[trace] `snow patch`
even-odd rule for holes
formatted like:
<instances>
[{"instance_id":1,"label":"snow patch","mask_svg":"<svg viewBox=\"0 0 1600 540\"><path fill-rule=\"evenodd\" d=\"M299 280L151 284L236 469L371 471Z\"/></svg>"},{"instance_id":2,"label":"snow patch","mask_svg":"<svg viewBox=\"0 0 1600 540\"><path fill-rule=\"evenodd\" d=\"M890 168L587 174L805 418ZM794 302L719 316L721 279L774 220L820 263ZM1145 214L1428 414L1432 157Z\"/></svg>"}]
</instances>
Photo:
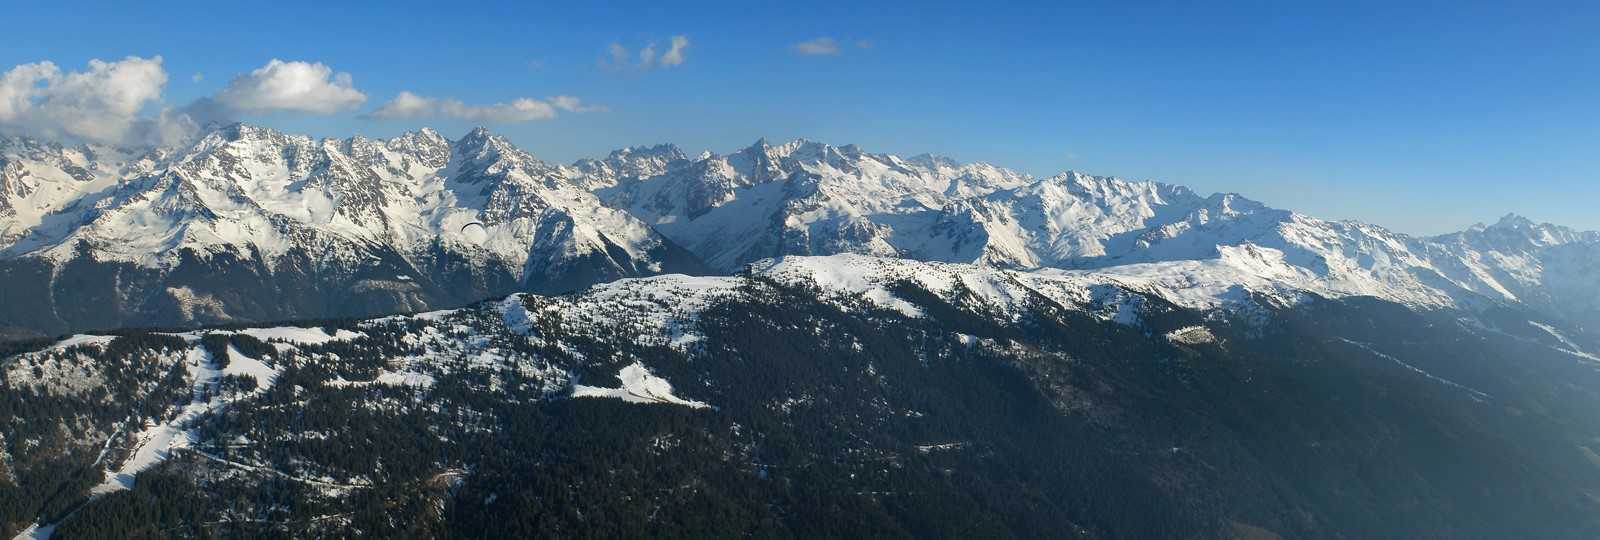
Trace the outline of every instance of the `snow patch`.
<instances>
[{"instance_id":1,"label":"snow patch","mask_svg":"<svg viewBox=\"0 0 1600 540\"><path fill-rule=\"evenodd\" d=\"M249 377L255 379L257 383L257 392L261 392L272 386L280 372L257 359L242 354L234 346L228 345L227 352L229 359L229 363L223 370L223 374Z\"/></svg>"},{"instance_id":2,"label":"snow patch","mask_svg":"<svg viewBox=\"0 0 1600 540\"><path fill-rule=\"evenodd\" d=\"M1542 330L1556 339L1566 348L1564 349L1558 348L1558 349L1573 355L1600 362L1600 358L1583 350L1583 349L1553 326L1543 323L1532 321L1528 321L1530 325Z\"/></svg>"},{"instance_id":3,"label":"snow patch","mask_svg":"<svg viewBox=\"0 0 1600 540\"><path fill-rule=\"evenodd\" d=\"M431 388L436 382L435 377L429 374L406 370L404 371L384 371L371 381L350 381L340 378L327 381L325 385L335 387L358 387L374 385L395 386L403 386L421 388Z\"/></svg>"},{"instance_id":4,"label":"snow patch","mask_svg":"<svg viewBox=\"0 0 1600 540\"><path fill-rule=\"evenodd\" d=\"M82 345L103 346L114 340L116 336L86 335L80 334L69 337L58 342L50 348L55 349L64 349L76 346Z\"/></svg>"},{"instance_id":5,"label":"snow patch","mask_svg":"<svg viewBox=\"0 0 1600 540\"><path fill-rule=\"evenodd\" d=\"M517 333L525 334L531 330L534 324L532 318L524 304L522 294L512 294L500 302L500 309L504 322L508 328Z\"/></svg>"},{"instance_id":6,"label":"snow patch","mask_svg":"<svg viewBox=\"0 0 1600 540\"><path fill-rule=\"evenodd\" d=\"M1165 337L1171 342L1178 344L1195 345L1213 343L1217 341L1212 332L1205 326L1196 325L1182 328L1166 333Z\"/></svg>"},{"instance_id":7,"label":"snow patch","mask_svg":"<svg viewBox=\"0 0 1600 540\"><path fill-rule=\"evenodd\" d=\"M349 341L361 337L362 334L342 329L338 329L332 336L320 328L281 327L273 328L256 328L240 330L236 333L252 336L263 341L274 340L279 340L306 345L319 345L334 341Z\"/></svg>"},{"instance_id":8,"label":"snow patch","mask_svg":"<svg viewBox=\"0 0 1600 540\"><path fill-rule=\"evenodd\" d=\"M608 388L579 385L573 387L573 397L616 398L632 403L646 403L679 405L697 409L710 407L705 402L687 400L674 396L671 383L650 373L641 363L636 362L621 369L618 376L622 384L620 388Z\"/></svg>"},{"instance_id":9,"label":"snow patch","mask_svg":"<svg viewBox=\"0 0 1600 540\"><path fill-rule=\"evenodd\" d=\"M203 348L197 347L189 349L184 361L191 381L193 400L182 409L177 417L169 421L160 423L147 423L141 431L135 435L134 452L119 467L107 471L107 476L102 483L91 489L91 495L96 496L132 488L137 474L167 459L174 448L188 448L193 442L187 426L207 414L220 405L215 399L206 399L212 389L221 378L222 372L215 367L215 362Z\"/></svg>"},{"instance_id":10,"label":"snow patch","mask_svg":"<svg viewBox=\"0 0 1600 540\"><path fill-rule=\"evenodd\" d=\"M1389 360L1408 370L1445 385L1463 390L1469 393L1471 398L1475 401L1482 402L1491 395L1441 377L1436 376L1428 372L1388 354L1376 350L1369 344L1344 338L1337 338L1343 342L1355 346L1377 357Z\"/></svg>"},{"instance_id":11,"label":"snow patch","mask_svg":"<svg viewBox=\"0 0 1600 540\"><path fill-rule=\"evenodd\" d=\"M56 526L55 524L43 525L34 523L14 537L14 540L49 540L52 536Z\"/></svg>"}]
</instances>

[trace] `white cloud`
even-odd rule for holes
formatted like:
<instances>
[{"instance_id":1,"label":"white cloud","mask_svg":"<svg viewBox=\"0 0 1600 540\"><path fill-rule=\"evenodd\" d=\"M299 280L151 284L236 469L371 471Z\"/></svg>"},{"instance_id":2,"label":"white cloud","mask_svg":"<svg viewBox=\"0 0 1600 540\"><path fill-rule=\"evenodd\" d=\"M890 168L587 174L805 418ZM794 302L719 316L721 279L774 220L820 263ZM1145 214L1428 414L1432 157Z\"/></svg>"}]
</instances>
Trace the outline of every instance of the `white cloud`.
<instances>
[{"instance_id":1,"label":"white cloud","mask_svg":"<svg viewBox=\"0 0 1600 540\"><path fill-rule=\"evenodd\" d=\"M853 45L854 48L863 50L875 47L874 42L868 39L859 39L853 42L837 40L833 37L823 36L797 43L791 46L791 50L798 54L813 56L834 56L843 53L847 47Z\"/></svg>"},{"instance_id":2,"label":"white cloud","mask_svg":"<svg viewBox=\"0 0 1600 540\"><path fill-rule=\"evenodd\" d=\"M167 146L184 144L192 140L203 129L202 122L187 109L175 110L164 107L155 117L137 120L125 141L134 144L161 146Z\"/></svg>"},{"instance_id":3,"label":"white cloud","mask_svg":"<svg viewBox=\"0 0 1600 540\"><path fill-rule=\"evenodd\" d=\"M349 73L338 73L322 63L272 61L246 74L235 77L217 96L200 98L180 108L162 103L163 86L169 81L160 57L129 57L115 61L91 60L82 71L66 71L49 61L17 65L0 72L0 132L52 139L131 145L172 145L186 143L206 129L236 120L240 112L296 111L329 114L361 105L367 97L353 86ZM406 91L363 116L380 119L447 118L486 123L516 123L553 119L559 114L603 112L607 107L587 103L575 96L558 95L542 99L525 97L494 104L469 104L457 99L434 98ZM674 41L672 49L661 55L650 53L656 66L681 61L682 43ZM199 83L205 76L195 72L189 79Z\"/></svg>"},{"instance_id":4,"label":"white cloud","mask_svg":"<svg viewBox=\"0 0 1600 540\"><path fill-rule=\"evenodd\" d=\"M197 83L203 81L204 77L203 73L198 72L191 74L191 81Z\"/></svg>"},{"instance_id":5,"label":"white cloud","mask_svg":"<svg viewBox=\"0 0 1600 540\"><path fill-rule=\"evenodd\" d=\"M365 94L355 89L350 74L342 72L336 73L326 64L295 61L287 62L274 58L265 65L233 79L216 98L220 103L239 110L252 112L290 111L329 114L358 106L366 100Z\"/></svg>"},{"instance_id":6,"label":"white cloud","mask_svg":"<svg viewBox=\"0 0 1600 540\"><path fill-rule=\"evenodd\" d=\"M655 57L656 59L655 44L651 43L639 51L639 66L647 70L654 67Z\"/></svg>"},{"instance_id":7,"label":"white cloud","mask_svg":"<svg viewBox=\"0 0 1600 540\"><path fill-rule=\"evenodd\" d=\"M605 112L609 109L605 106L593 105L584 105L579 98L571 96L554 96L549 98L549 102L555 107L564 111L579 113L590 112Z\"/></svg>"},{"instance_id":8,"label":"white cloud","mask_svg":"<svg viewBox=\"0 0 1600 540\"><path fill-rule=\"evenodd\" d=\"M831 37L820 37L798 43L792 46L792 49L799 54L808 55L836 55L840 53L840 48L837 42Z\"/></svg>"},{"instance_id":9,"label":"white cloud","mask_svg":"<svg viewBox=\"0 0 1600 540\"><path fill-rule=\"evenodd\" d=\"M681 65L685 60L685 51L689 45L688 37L681 35L671 37L669 50L660 57L660 65L663 67L670 67Z\"/></svg>"},{"instance_id":10,"label":"white cloud","mask_svg":"<svg viewBox=\"0 0 1600 540\"><path fill-rule=\"evenodd\" d=\"M617 66L625 66L628 61L628 54L627 49L618 42L613 42L608 49L611 59L611 64Z\"/></svg>"},{"instance_id":11,"label":"white cloud","mask_svg":"<svg viewBox=\"0 0 1600 540\"><path fill-rule=\"evenodd\" d=\"M167 80L161 57L141 58L131 56L118 61L91 60L84 71L65 72L49 61L15 66L0 76L0 127L10 132L19 132L51 138L72 138L115 144L128 143L136 131L140 131L141 114L148 105L160 102L162 90Z\"/></svg>"},{"instance_id":12,"label":"white cloud","mask_svg":"<svg viewBox=\"0 0 1600 540\"><path fill-rule=\"evenodd\" d=\"M365 116L378 119L403 119L437 115L437 102L432 98L425 97L406 91L401 91L395 98L369 113Z\"/></svg>"},{"instance_id":13,"label":"white cloud","mask_svg":"<svg viewBox=\"0 0 1600 540\"><path fill-rule=\"evenodd\" d=\"M16 122L33 109L33 101L36 95L49 91L49 82L60 77L60 70L51 62L41 62L15 66L0 76L0 123L11 123ZM40 88L42 81L45 87Z\"/></svg>"},{"instance_id":14,"label":"white cloud","mask_svg":"<svg viewBox=\"0 0 1600 540\"><path fill-rule=\"evenodd\" d=\"M620 70L629 69L641 71L674 67L681 65L686 61L686 51L690 44L689 38L681 35L671 37L668 49L664 52L658 54L656 43L652 42L632 54L619 42L612 42L607 49L607 56L601 58L598 63L601 68Z\"/></svg>"},{"instance_id":15,"label":"white cloud","mask_svg":"<svg viewBox=\"0 0 1600 540\"><path fill-rule=\"evenodd\" d=\"M551 119L556 116L556 109L549 103L531 98L520 98L507 103L488 105L468 105L456 99L447 99L440 106L440 111L444 116L478 122L497 123L518 123Z\"/></svg>"},{"instance_id":16,"label":"white cloud","mask_svg":"<svg viewBox=\"0 0 1600 540\"><path fill-rule=\"evenodd\" d=\"M365 116L370 118L386 119L448 118L488 123L519 123L556 118L558 111L579 113L605 111L606 107L586 105L578 98L570 96L555 96L545 100L533 98L519 98L506 103L486 105L470 105L456 99L440 99L417 95L408 91L403 92Z\"/></svg>"}]
</instances>

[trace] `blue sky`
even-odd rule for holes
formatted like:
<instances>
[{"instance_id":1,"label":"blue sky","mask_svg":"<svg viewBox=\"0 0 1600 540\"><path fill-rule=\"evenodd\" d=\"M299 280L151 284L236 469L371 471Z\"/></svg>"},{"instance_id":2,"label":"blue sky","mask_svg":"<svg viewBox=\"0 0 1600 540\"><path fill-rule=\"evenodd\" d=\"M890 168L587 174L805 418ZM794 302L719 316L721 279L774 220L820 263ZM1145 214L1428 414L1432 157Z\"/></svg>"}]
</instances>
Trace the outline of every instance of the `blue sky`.
<instances>
[{"instance_id":1,"label":"blue sky","mask_svg":"<svg viewBox=\"0 0 1600 540\"><path fill-rule=\"evenodd\" d=\"M741 2L685 5L661 2L570 5L400 3L351 7L339 2L64 6L34 1L11 5L0 69L48 60L65 71L82 70L89 60L160 56L168 79L153 109L215 95L272 59L318 63L347 74L365 101L327 113L263 109L240 112L249 121L318 136L388 136L426 124L455 138L483 119L465 114L381 120L364 117L403 91L474 106L571 95L605 112L560 112L553 117L490 126L545 159L568 161L627 145L674 141L688 150L730 151L758 139L806 138L902 154L929 152L1009 166L1042 176L1067 169L1184 184L1203 192L1230 191L1321 217L1360 219L1412 233L1443 233L1510 212L1590 230L1600 226L1600 3L1338 2L1028 4L918 3L837 4ZM601 66L615 43L633 58L651 42L663 54L675 35L688 39L679 65ZM830 37L837 54L801 54L796 45Z\"/></svg>"}]
</instances>

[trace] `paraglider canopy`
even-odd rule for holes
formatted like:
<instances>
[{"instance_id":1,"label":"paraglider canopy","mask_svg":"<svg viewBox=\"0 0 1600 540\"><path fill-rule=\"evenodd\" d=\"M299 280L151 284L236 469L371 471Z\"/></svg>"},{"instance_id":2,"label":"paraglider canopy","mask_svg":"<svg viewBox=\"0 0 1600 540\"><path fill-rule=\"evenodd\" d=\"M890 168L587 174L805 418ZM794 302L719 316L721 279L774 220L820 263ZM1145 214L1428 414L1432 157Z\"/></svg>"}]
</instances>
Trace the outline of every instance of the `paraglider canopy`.
<instances>
[{"instance_id":1,"label":"paraglider canopy","mask_svg":"<svg viewBox=\"0 0 1600 540\"><path fill-rule=\"evenodd\" d=\"M465 240L474 244L482 244L488 237L486 228L483 223L476 221L466 223L462 226L459 232Z\"/></svg>"}]
</instances>

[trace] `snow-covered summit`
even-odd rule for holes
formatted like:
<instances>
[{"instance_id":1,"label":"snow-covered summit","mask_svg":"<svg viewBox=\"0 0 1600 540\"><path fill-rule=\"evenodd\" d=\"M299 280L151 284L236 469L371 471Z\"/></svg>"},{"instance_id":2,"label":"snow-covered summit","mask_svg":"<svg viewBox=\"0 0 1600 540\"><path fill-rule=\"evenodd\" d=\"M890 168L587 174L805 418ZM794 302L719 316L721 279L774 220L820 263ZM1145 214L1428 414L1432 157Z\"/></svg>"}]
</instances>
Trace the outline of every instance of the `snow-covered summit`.
<instances>
[{"instance_id":1,"label":"snow-covered summit","mask_svg":"<svg viewBox=\"0 0 1600 540\"><path fill-rule=\"evenodd\" d=\"M1575 230L1562 226L1546 223L1537 223L1525 217L1512 213L1504 216L1492 225L1477 224L1464 231L1437 236L1432 239L1442 243L1459 245L1475 249L1505 252L1515 252L1577 242L1591 242L1600 241L1600 232Z\"/></svg>"},{"instance_id":2,"label":"snow-covered summit","mask_svg":"<svg viewBox=\"0 0 1600 540\"><path fill-rule=\"evenodd\" d=\"M670 144L661 144L653 146L635 146L615 150L603 159L583 159L573 164L574 177L582 182L584 187L591 190L613 186L620 182L655 176L665 173L670 167L688 162L689 158L678 146Z\"/></svg>"}]
</instances>

